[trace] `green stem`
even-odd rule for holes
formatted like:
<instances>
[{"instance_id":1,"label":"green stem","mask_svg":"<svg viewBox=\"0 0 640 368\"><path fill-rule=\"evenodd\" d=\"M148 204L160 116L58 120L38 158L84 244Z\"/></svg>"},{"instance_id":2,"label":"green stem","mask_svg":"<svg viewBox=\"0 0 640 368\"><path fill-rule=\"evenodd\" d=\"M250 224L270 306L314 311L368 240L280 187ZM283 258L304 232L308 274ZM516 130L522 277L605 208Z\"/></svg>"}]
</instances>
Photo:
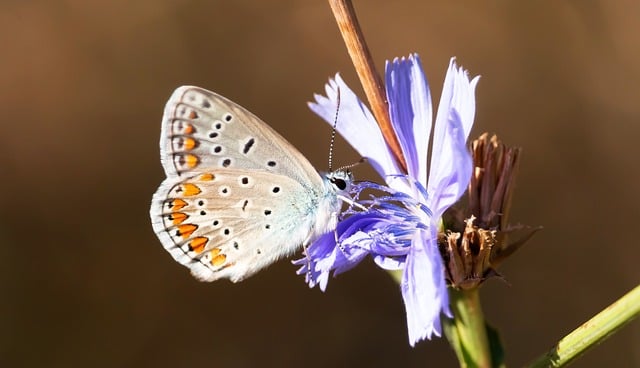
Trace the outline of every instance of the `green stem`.
<instances>
[{"instance_id":1,"label":"green stem","mask_svg":"<svg viewBox=\"0 0 640 368\"><path fill-rule=\"evenodd\" d=\"M528 367L534 368L541 367L561 367L566 365L583 354L590 348L596 345L604 340L620 328L631 321L640 314L640 285L635 288L578 328L559 341L555 347L529 364Z\"/></svg>"},{"instance_id":2,"label":"green stem","mask_svg":"<svg viewBox=\"0 0 640 368\"><path fill-rule=\"evenodd\" d=\"M450 302L454 318L452 319L445 319L443 324L445 333L456 353L461 367L491 367L491 356L485 323L480 301L479 292L478 288L474 288L469 290L464 290L450 289Z\"/></svg>"}]
</instances>

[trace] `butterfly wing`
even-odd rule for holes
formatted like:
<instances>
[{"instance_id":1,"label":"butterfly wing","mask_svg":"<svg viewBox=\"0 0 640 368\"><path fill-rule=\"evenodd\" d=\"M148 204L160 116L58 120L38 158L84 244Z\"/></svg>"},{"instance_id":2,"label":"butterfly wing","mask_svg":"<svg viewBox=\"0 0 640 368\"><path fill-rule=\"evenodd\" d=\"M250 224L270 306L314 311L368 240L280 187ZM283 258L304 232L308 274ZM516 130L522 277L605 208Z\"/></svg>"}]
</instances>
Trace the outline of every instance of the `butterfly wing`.
<instances>
[{"instance_id":1,"label":"butterfly wing","mask_svg":"<svg viewBox=\"0 0 640 368\"><path fill-rule=\"evenodd\" d=\"M161 158L167 177L154 195L150 211L153 227L163 245L176 260L188 267L197 278L208 281L224 278L240 281L277 260L293 252L313 235L318 216L330 216L324 208L339 206L335 197L327 193L320 176L306 159L282 137L248 111L223 97L197 87L180 87L173 94L166 106L162 124L161 147Z\"/></svg>"},{"instance_id":2,"label":"butterfly wing","mask_svg":"<svg viewBox=\"0 0 640 368\"><path fill-rule=\"evenodd\" d=\"M321 180L319 174L300 152L267 124L247 110L222 96L198 87L184 86L175 90L166 105L163 117L160 146L162 163L168 177L206 171L215 168L239 168L243 170L263 170L287 176L301 183L306 183L319 187Z\"/></svg>"},{"instance_id":3,"label":"butterfly wing","mask_svg":"<svg viewBox=\"0 0 640 368\"><path fill-rule=\"evenodd\" d=\"M251 171L231 169L218 169L210 173L199 174L176 181L168 180L163 183L153 199L153 206L159 206L153 216L153 225L164 246L177 261L189 267L198 279L212 281L221 278L228 278L235 282L242 280L279 259L292 253L308 238L315 219L314 214L318 205L317 200L295 180L285 176L262 171Z\"/></svg>"}]
</instances>

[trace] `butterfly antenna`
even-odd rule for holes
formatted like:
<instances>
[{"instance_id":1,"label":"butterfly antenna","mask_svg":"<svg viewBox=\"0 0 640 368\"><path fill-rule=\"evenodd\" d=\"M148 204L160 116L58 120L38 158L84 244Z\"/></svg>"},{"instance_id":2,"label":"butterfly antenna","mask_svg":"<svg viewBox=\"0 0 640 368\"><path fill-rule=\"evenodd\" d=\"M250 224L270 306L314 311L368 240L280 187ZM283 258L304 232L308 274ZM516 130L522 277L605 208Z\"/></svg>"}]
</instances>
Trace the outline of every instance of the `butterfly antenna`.
<instances>
[{"instance_id":1,"label":"butterfly antenna","mask_svg":"<svg viewBox=\"0 0 640 368\"><path fill-rule=\"evenodd\" d=\"M368 160L366 157L362 157L360 160L354 163L340 167L337 171L346 171L354 167L364 163L368 162Z\"/></svg>"},{"instance_id":2,"label":"butterfly antenna","mask_svg":"<svg viewBox=\"0 0 640 368\"><path fill-rule=\"evenodd\" d=\"M336 112L330 141L328 165L329 167L329 172L332 172L332 167L333 151L336 133L336 131L340 106L341 96L340 92L340 88L338 85L337 90L337 101Z\"/></svg>"}]
</instances>

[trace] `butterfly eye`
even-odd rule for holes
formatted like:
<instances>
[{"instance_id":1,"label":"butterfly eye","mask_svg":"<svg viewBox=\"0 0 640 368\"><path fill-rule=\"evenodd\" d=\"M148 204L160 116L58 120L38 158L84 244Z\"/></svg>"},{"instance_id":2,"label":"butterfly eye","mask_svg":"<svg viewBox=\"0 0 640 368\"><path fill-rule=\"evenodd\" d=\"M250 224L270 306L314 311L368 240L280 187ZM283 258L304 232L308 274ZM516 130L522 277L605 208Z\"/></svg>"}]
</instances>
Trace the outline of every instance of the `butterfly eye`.
<instances>
[{"instance_id":1,"label":"butterfly eye","mask_svg":"<svg viewBox=\"0 0 640 368\"><path fill-rule=\"evenodd\" d=\"M347 184L345 180L337 178L331 178L330 180L333 185L338 189L340 190L344 190L347 188Z\"/></svg>"}]
</instances>

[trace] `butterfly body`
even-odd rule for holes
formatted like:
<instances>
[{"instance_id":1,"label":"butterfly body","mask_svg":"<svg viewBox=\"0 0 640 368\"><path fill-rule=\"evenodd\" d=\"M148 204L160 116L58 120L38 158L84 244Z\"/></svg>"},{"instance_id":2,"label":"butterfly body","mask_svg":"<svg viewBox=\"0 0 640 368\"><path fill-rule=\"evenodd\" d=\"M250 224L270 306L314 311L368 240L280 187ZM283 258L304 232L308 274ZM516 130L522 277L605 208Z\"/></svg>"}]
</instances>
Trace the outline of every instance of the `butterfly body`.
<instances>
[{"instance_id":1,"label":"butterfly body","mask_svg":"<svg viewBox=\"0 0 640 368\"><path fill-rule=\"evenodd\" d=\"M163 118L160 144L161 160L167 176L154 195L150 212L153 228L163 245L176 261L190 268L194 276L205 281L227 278L234 282L240 281L283 257L288 256L320 235L335 228L339 211L351 177L348 173L339 171L320 175L300 152L266 124L242 107L212 92L196 87L185 86L177 89L167 103Z\"/></svg>"}]
</instances>

